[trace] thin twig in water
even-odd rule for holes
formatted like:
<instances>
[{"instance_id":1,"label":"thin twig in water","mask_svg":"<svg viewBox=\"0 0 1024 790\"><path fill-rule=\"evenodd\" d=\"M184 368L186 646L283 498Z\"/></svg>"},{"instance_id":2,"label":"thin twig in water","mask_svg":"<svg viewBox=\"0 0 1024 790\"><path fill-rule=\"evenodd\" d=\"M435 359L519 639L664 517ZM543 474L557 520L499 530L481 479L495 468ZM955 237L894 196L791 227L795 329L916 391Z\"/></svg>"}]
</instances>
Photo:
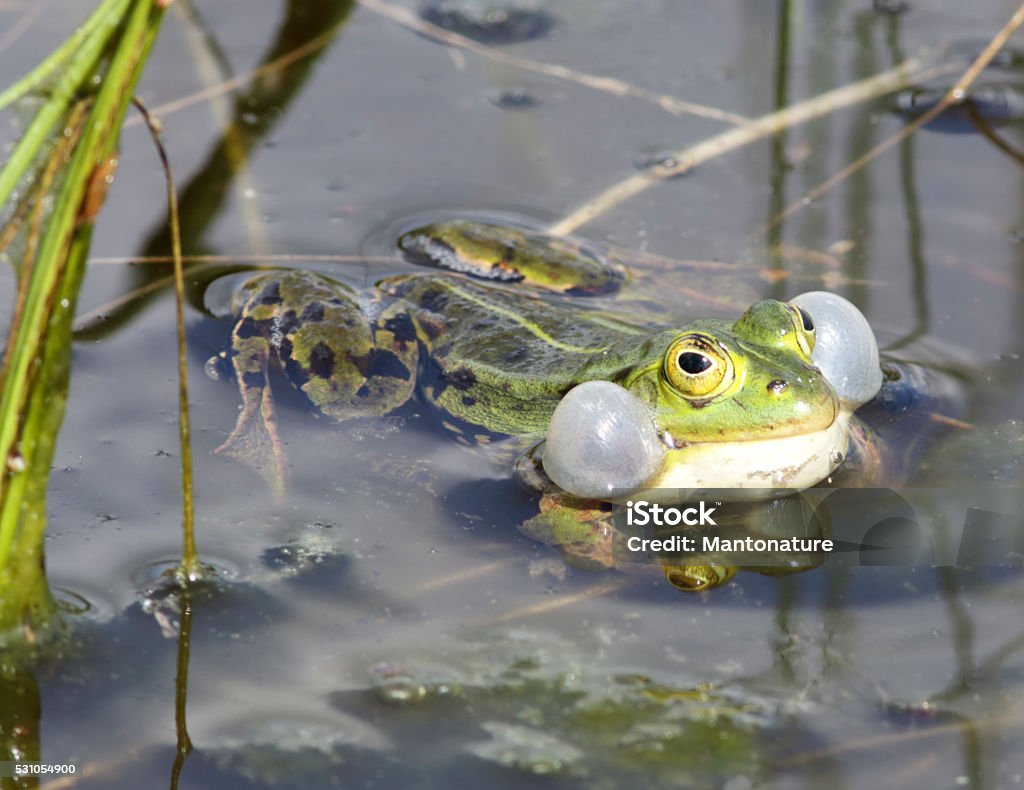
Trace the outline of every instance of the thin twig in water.
<instances>
[{"instance_id":1,"label":"thin twig in water","mask_svg":"<svg viewBox=\"0 0 1024 790\"><path fill-rule=\"evenodd\" d=\"M280 255L185 255L181 257L182 263L196 263L201 264L190 269L190 275L194 276L204 271L234 264L259 264L258 269L268 268L264 264L292 262L311 263L374 263L381 262L393 264L397 261L392 257L369 257L357 255ZM76 316L74 327L75 333L88 329L93 322L100 320L113 311L146 295L175 284L174 274L147 283ZM164 265L175 262L173 256L150 256L136 257L126 256L122 257L96 258L89 261L91 265Z\"/></svg>"},{"instance_id":2,"label":"thin twig in water","mask_svg":"<svg viewBox=\"0 0 1024 790\"><path fill-rule=\"evenodd\" d=\"M183 263L216 263L226 266L234 264L276 262L353 263L395 263L400 260L393 256L369 256L354 254L321 254L317 255L299 254L252 254L246 255L193 254L181 256ZM94 257L89 260L89 265L146 265L174 263L174 257L169 255L159 256L124 256Z\"/></svg>"},{"instance_id":3,"label":"thin twig in water","mask_svg":"<svg viewBox=\"0 0 1024 790\"><path fill-rule=\"evenodd\" d=\"M939 736L962 734L965 729L987 730L997 727L1007 736L1012 730L1024 727L1024 715L1017 711L1006 715L994 716L978 721L956 721L920 729L915 729L893 734L874 735L795 755L779 762L780 766L789 766L804 765L824 759L832 759L840 755L870 749L876 755L879 748L903 746L908 743L926 740Z\"/></svg>"},{"instance_id":4,"label":"thin twig in water","mask_svg":"<svg viewBox=\"0 0 1024 790\"><path fill-rule=\"evenodd\" d=\"M175 275L171 274L145 284L119 296L97 307L82 313L76 316L73 329L77 333L89 329L93 322L101 320L113 311L141 297L175 284ZM202 266L191 269L190 274L195 274L209 268L213 268L214 264L207 264Z\"/></svg>"},{"instance_id":5,"label":"thin twig in water","mask_svg":"<svg viewBox=\"0 0 1024 790\"><path fill-rule=\"evenodd\" d=\"M11 25L0 38L0 51L7 49L11 44L18 40L46 10L53 0L36 1L26 8L18 20Z\"/></svg>"},{"instance_id":6,"label":"thin twig in water","mask_svg":"<svg viewBox=\"0 0 1024 790\"><path fill-rule=\"evenodd\" d=\"M194 510L187 375L187 367L184 316L184 280L176 190L169 161L160 137L160 127L143 103L137 97L133 102L147 125L161 161L166 181L171 241L174 260L174 276L176 295L176 312L178 351L179 400L179 436L181 456L183 534L183 548L180 572L183 578L190 581L199 577L201 570L194 535Z\"/></svg>"},{"instance_id":7,"label":"thin twig in water","mask_svg":"<svg viewBox=\"0 0 1024 790\"><path fill-rule=\"evenodd\" d=\"M596 585L580 592L545 600L541 603L533 604L513 609L488 620L488 624L494 624L531 617L540 614L573 605L582 601L600 597L614 592L624 587L627 583L625 579L620 578L611 581Z\"/></svg>"},{"instance_id":8,"label":"thin twig in water","mask_svg":"<svg viewBox=\"0 0 1024 790\"><path fill-rule=\"evenodd\" d=\"M167 102L152 109L153 114L165 117L173 113L238 89L261 77L283 70L294 63L310 56L329 43L335 36L337 24L297 48L259 67L239 75L234 78L178 99ZM133 118L125 121L124 128L129 128L143 122Z\"/></svg>"},{"instance_id":9,"label":"thin twig in water","mask_svg":"<svg viewBox=\"0 0 1024 790\"><path fill-rule=\"evenodd\" d=\"M1022 4L940 101L928 111L909 123L898 132L875 146L866 153L808 192L801 198L787 207L760 230L766 232L814 201L885 152L901 142L954 105L964 101L968 89L1012 35L1024 21L1024 4Z\"/></svg>"},{"instance_id":10,"label":"thin twig in water","mask_svg":"<svg viewBox=\"0 0 1024 790\"><path fill-rule=\"evenodd\" d=\"M554 235L568 235L616 206L655 185L688 171L697 165L793 126L858 103L899 90L912 82L946 73L951 69L942 66L927 68L920 60L912 59L895 68L850 85L842 87L761 117L742 127L731 129L669 155L676 164L652 169L628 177L581 206L547 230Z\"/></svg>"},{"instance_id":11,"label":"thin twig in water","mask_svg":"<svg viewBox=\"0 0 1024 790\"><path fill-rule=\"evenodd\" d=\"M964 106L965 111L973 126L990 142L998 149L1010 157L1020 165L1024 165L1024 154L998 134L981 114L973 102L967 101Z\"/></svg>"},{"instance_id":12,"label":"thin twig in water","mask_svg":"<svg viewBox=\"0 0 1024 790\"><path fill-rule=\"evenodd\" d=\"M618 79L589 74L562 66L515 56L488 46L423 20L404 8L379 0L359 0L360 5L424 36L450 46L458 47L503 64L552 77L618 96L637 98L649 102L674 115L689 114L742 126L748 124L750 120L741 115L637 87Z\"/></svg>"},{"instance_id":13,"label":"thin twig in water","mask_svg":"<svg viewBox=\"0 0 1024 790\"><path fill-rule=\"evenodd\" d=\"M419 586L418 591L423 592L431 591L472 580L489 574L501 568L511 565L515 560L511 557L504 560L498 560L434 578Z\"/></svg>"}]
</instances>

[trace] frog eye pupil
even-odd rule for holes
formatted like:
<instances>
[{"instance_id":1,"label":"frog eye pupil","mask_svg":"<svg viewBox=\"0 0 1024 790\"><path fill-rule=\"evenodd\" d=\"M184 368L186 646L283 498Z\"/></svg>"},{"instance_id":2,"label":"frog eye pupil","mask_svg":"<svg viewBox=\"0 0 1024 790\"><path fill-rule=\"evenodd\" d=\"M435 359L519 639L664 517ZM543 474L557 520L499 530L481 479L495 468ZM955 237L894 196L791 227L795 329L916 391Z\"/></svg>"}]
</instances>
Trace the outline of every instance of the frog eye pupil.
<instances>
[{"instance_id":1,"label":"frog eye pupil","mask_svg":"<svg viewBox=\"0 0 1024 790\"><path fill-rule=\"evenodd\" d=\"M703 354L692 352L684 352L679 354L677 361L679 368L685 373L689 375L697 375L706 371L712 367L713 363L711 359Z\"/></svg>"},{"instance_id":2,"label":"frog eye pupil","mask_svg":"<svg viewBox=\"0 0 1024 790\"><path fill-rule=\"evenodd\" d=\"M797 309L801 317L804 331L809 333L815 330L814 324L809 314L803 308L797 307Z\"/></svg>"}]
</instances>

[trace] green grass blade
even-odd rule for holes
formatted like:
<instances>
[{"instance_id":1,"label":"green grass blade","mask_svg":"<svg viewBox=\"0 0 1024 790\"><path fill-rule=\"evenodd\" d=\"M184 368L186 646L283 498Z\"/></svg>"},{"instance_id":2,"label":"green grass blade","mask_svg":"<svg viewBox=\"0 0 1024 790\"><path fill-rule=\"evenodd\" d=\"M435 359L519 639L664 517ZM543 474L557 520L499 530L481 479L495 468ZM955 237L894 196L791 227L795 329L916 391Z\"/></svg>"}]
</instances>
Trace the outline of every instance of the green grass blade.
<instances>
[{"instance_id":1,"label":"green grass blade","mask_svg":"<svg viewBox=\"0 0 1024 790\"><path fill-rule=\"evenodd\" d=\"M0 636L16 628L29 632L49 621L51 604L42 567L46 485L67 394L73 312L88 253L93 218L82 213L89 202L92 175L113 156L123 118L164 13L153 0L108 0L100 8L120 10L119 18L107 17L95 25L88 46L83 45L61 81L62 90L55 92L39 113L46 120L31 124L28 131L37 136L29 145L41 149L50 133L40 129L67 122L84 105L71 97L89 96L88 115L74 131L79 136L53 197L53 208L41 226L37 256L21 262L19 289L24 298L16 311L0 376L0 566ZM16 173L9 180L17 184L34 164L34 157L23 156L5 166ZM98 61L87 62L95 51L106 57L106 70L98 87L90 82Z\"/></svg>"}]
</instances>

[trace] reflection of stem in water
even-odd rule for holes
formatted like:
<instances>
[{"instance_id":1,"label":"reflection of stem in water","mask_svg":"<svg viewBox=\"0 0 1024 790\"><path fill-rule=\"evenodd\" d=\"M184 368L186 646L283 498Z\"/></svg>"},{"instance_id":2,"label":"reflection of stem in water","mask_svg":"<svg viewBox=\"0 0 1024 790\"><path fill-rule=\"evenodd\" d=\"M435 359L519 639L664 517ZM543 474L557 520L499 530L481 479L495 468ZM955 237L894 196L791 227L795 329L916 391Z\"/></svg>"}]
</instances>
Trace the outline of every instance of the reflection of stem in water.
<instances>
[{"instance_id":1,"label":"reflection of stem in water","mask_svg":"<svg viewBox=\"0 0 1024 790\"><path fill-rule=\"evenodd\" d=\"M776 663L788 682L795 683L799 678L799 674L793 664L792 648L795 642L795 637L790 627L790 623L796 599L796 585L794 580L790 578L779 579L779 599L778 608L775 614L775 620L780 636L776 652Z\"/></svg>"},{"instance_id":2,"label":"reflection of stem in water","mask_svg":"<svg viewBox=\"0 0 1024 790\"><path fill-rule=\"evenodd\" d=\"M963 105L965 114L975 128L990 142L999 150L1006 154L1018 164L1024 165L1024 154L1003 138L996 132L978 110L975 102L968 98Z\"/></svg>"},{"instance_id":3,"label":"reflection of stem in water","mask_svg":"<svg viewBox=\"0 0 1024 790\"><path fill-rule=\"evenodd\" d=\"M959 598L960 590L957 569L953 567L939 567L936 571L952 629L952 637L959 677L957 682L953 684L954 695L969 693L976 674L973 652L975 629L967 609ZM987 786L982 783L979 728L970 719L964 719L961 730L964 752L964 772L970 779L970 787L979 788ZM940 514L933 512L932 517L937 519L936 524L945 524L945 520Z\"/></svg>"},{"instance_id":4,"label":"reflection of stem in water","mask_svg":"<svg viewBox=\"0 0 1024 790\"><path fill-rule=\"evenodd\" d=\"M952 106L962 102L969 88L1016 31L1024 22L1024 3L1022 3L1007 22L988 43L983 51L970 65L940 101L923 114L906 125L900 131L884 140L807 193L774 218L770 224L776 223L809 205L901 141L932 121ZM923 80L926 76L918 74L916 79ZM927 77L937 76L932 74Z\"/></svg>"},{"instance_id":5,"label":"reflection of stem in water","mask_svg":"<svg viewBox=\"0 0 1024 790\"><path fill-rule=\"evenodd\" d=\"M285 114L284 109L296 96L310 74L314 64L327 48L322 46L314 53L279 73L258 78L235 99L232 119L196 176L181 192L181 221L183 242L188 247L198 247L200 239L219 212L233 183L233 179L253 148L268 134ZM273 61L311 39L322 35L325 30L337 33L351 7L351 0L291 0L274 41L260 62L265 63ZM166 220L161 220L145 246L145 254L165 254L170 248Z\"/></svg>"},{"instance_id":6,"label":"reflection of stem in water","mask_svg":"<svg viewBox=\"0 0 1024 790\"><path fill-rule=\"evenodd\" d=\"M562 220L548 228L549 234L560 235L572 233L621 203L666 180L687 171L700 164L774 134L787 127L807 122L846 107L897 91L914 82L946 73L950 70L947 66L927 67L919 60L911 60L891 70L850 85L843 86L751 121L745 126L730 129L669 155L676 165L653 168L620 181L576 209ZM772 222L781 221L778 215Z\"/></svg>"},{"instance_id":7,"label":"reflection of stem in water","mask_svg":"<svg viewBox=\"0 0 1024 790\"><path fill-rule=\"evenodd\" d=\"M325 44L312 50L306 56L273 73L261 73L246 90L236 97L231 121L196 175L180 192L182 246L193 252L202 250L202 236L221 210L238 171L251 151L285 115L287 106L293 101L309 76L313 66L326 49ZM270 63L316 39L324 39L324 33L337 34L352 7L352 0L291 0L273 41L261 62ZM143 256L166 255L170 250L166 216L157 225L144 246ZM107 316L106 331L113 331L143 309L155 295L149 295ZM139 288L160 277L161 273L148 268L136 270L133 284L128 288Z\"/></svg>"},{"instance_id":8,"label":"reflection of stem in water","mask_svg":"<svg viewBox=\"0 0 1024 790\"><path fill-rule=\"evenodd\" d=\"M983 770L985 763L982 752L981 733L969 719L962 730L964 754L964 774L968 777L969 785L974 790L982 790L987 787L992 787L993 783L985 781L985 774Z\"/></svg>"},{"instance_id":9,"label":"reflection of stem in water","mask_svg":"<svg viewBox=\"0 0 1024 790\"><path fill-rule=\"evenodd\" d=\"M851 279L849 298L867 314L868 310L869 288L854 283L868 279L867 265L872 252L873 227L871 210L874 204L872 182L866 167L851 174L846 194L846 224L845 233L858 240L846 257L847 268L845 272ZM857 42L854 70L857 75L874 73L879 59L874 50L872 38L873 24L879 15L867 12L856 20L854 29ZM849 135L848 152L844 159L849 162L857 158L858 153L871 148L876 127L871 112L861 112L853 119Z\"/></svg>"},{"instance_id":10,"label":"reflection of stem in water","mask_svg":"<svg viewBox=\"0 0 1024 790\"><path fill-rule=\"evenodd\" d=\"M231 122L232 109L226 93L210 97L208 105L217 129L222 129L225 152L234 174L235 193L243 199L237 200L238 210L243 216L242 224L247 231L249 252L268 252L268 246L265 230L260 218L260 210L256 199L245 199L246 194L256 195L251 172L246 166L248 153L242 145L239 126ZM230 65L216 41L209 31L202 27L202 19L195 14L189 15L180 2L173 7L186 19L187 42L195 70L201 75L201 81L208 85L222 84L231 77Z\"/></svg>"},{"instance_id":11,"label":"reflection of stem in water","mask_svg":"<svg viewBox=\"0 0 1024 790\"><path fill-rule=\"evenodd\" d=\"M911 265L911 297L914 303L915 325L909 333L888 347L890 351L910 344L930 331L930 314L927 270L924 259L924 231L921 218L915 178L914 141L912 137L908 137L901 142L899 155L901 188L903 194L907 225L908 253ZM890 15L888 40L893 59L903 56L899 41L899 15Z\"/></svg>"},{"instance_id":12,"label":"reflection of stem in water","mask_svg":"<svg viewBox=\"0 0 1024 790\"><path fill-rule=\"evenodd\" d=\"M1018 633L990 654L983 662L974 658L975 629L970 612L961 601L961 571L956 567L940 567L936 571L952 629L953 646L958 669L958 677L942 692L930 695L929 700L938 709L955 709L952 704L959 700L967 700L968 708L972 707L970 701L977 697L979 688L987 684L1004 682L1008 670L1005 663L1024 649L1024 633ZM964 747L964 772L970 779L971 787L991 787L991 778L982 773L986 762L983 758L984 736L997 722L1019 720L1020 712L1009 705L1003 705L1010 710L999 714L987 703L974 720L966 719L959 723ZM925 513L925 522L934 525L935 536L947 544L936 548L948 556L952 554L955 530L951 530L949 520L939 509L929 507ZM996 727L997 741L1005 735ZM980 573L983 569L975 568L972 573Z\"/></svg>"},{"instance_id":13,"label":"reflection of stem in water","mask_svg":"<svg viewBox=\"0 0 1024 790\"><path fill-rule=\"evenodd\" d=\"M202 43L204 57L208 55L210 60L215 64L223 81L227 81L235 75L229 58L218 40L206 23L203 17L191 0L179 0L173 7L183 16L190 31L195 31Z\"/></svg>"},{"instance_id":14,"label":"reflection of stem in water","mask_svg":"<svg viewBox=\"0 0 1024 790\"><path fill-rule=\"evenodd\" d=\"M956 568L944 566L936 569L939 583L952 630L952 642L960 680L952 687L961 691L966 690L974 674L973 647L974 628L967 609L959 600L959 587Z\"/></svg>"},{"instance_id":15,"label":"reflection of stem in water","mask_svg":"<svg viewBox=\"0 0 1024 790\"><path fill-rule=\"evenodd\" d=\"M8 666L4 660L6 656L0 654L0 667L3 667L0 677L0 763L10 765L10 761L25 762L40 762L40 729L41 709L39 689L34 675L21 658L15 658ZM38 777L19 779L8 777L0 780L0 787L16 789L38 786Z\"/></svg>"},{"instance_id":16,"label":"reflection of stem in water","mask_svg":"<svg viewBox=\"0 0 1024 790\"><path fill-rule=\"evenodd\" d=\"M776 68L775 73L773 110L777 112L786 107L788 103L789 62L790 58L790 22L792 14L792 0L779 2L776 39ZM788 126L773 135L771 143L770 201L768 217L773 217L785 206L787 165L786 152L788 141ZM771 268L785 269L785 257L780 253L784 230L783 223L771 227L766 239L767 257ZM771 296L781 299L783 284L780 279L773 286Z\"/></svg>"},{"instance_id":17,"label":"reflection of stem in water","mask_svg":"<svg viewBox=\"0 0 1024 790\"><path fill-rule=\"evenodd\" d=\"M180 775L185 760L193 748L187 729L186 710L192 615L192 605L190 587L186 582L180 589L180 620L179 625L175 688L175 711L176 753L172 768L170 784L171 790L177 790Z\"/></svg>"}]
</instances>

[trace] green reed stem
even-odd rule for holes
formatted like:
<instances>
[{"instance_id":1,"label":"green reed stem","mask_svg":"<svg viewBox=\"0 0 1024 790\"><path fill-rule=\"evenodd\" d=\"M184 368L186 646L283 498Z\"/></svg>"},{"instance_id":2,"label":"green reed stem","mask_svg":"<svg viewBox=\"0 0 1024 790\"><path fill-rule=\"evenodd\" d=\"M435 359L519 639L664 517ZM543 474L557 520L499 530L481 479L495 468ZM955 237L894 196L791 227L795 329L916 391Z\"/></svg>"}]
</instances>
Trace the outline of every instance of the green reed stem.
<instances>
[{"instance_id":1,"label":"green reed stem","mask_svg":"<svg viewBox=\"0 0 1024 790\"><path fill-rule=\"evenodd\" d=\"M136 99L134 103L145 121L159 156L165 176L175 284L179 392L179 441L181 457L183 534L183 548L181 565L178 571L184 580L194 580L201 574L201 569L195 540L194 525L193 468L192 464L188 396L186 343L183 306L185 300L183 262L177 194L170 162L162 142L159 125L142 102Z\"/></svg>"},{"instance_id":2,"label":"green reed stem","mask_svg":"<svg viewBox=\"0 0 1024 790\"><path fill-rule=\"evenodd\" d=\"M90 20L49 59L0 98L5 101L61 70L57 88L51 91L0 175L0 197L4 198L38 166L38 153L44 146L67 135L79 136L67 160L60 161L49 213L28 229L27 253L20 262L18 295L0 377L0 635L9 636L13 628L29 635L48 622L53 610L43 567L43 540L46 520L45 499L48 476L66 401L70 366L71 324L90 243L92 222L102 203L101 183L114 156L124 115L164 13L155 0L105 0ZM75 112L88 114L72 126L67 125ZM102 72L98 85L92 78Z\"/></svg>"}]
</instances>

